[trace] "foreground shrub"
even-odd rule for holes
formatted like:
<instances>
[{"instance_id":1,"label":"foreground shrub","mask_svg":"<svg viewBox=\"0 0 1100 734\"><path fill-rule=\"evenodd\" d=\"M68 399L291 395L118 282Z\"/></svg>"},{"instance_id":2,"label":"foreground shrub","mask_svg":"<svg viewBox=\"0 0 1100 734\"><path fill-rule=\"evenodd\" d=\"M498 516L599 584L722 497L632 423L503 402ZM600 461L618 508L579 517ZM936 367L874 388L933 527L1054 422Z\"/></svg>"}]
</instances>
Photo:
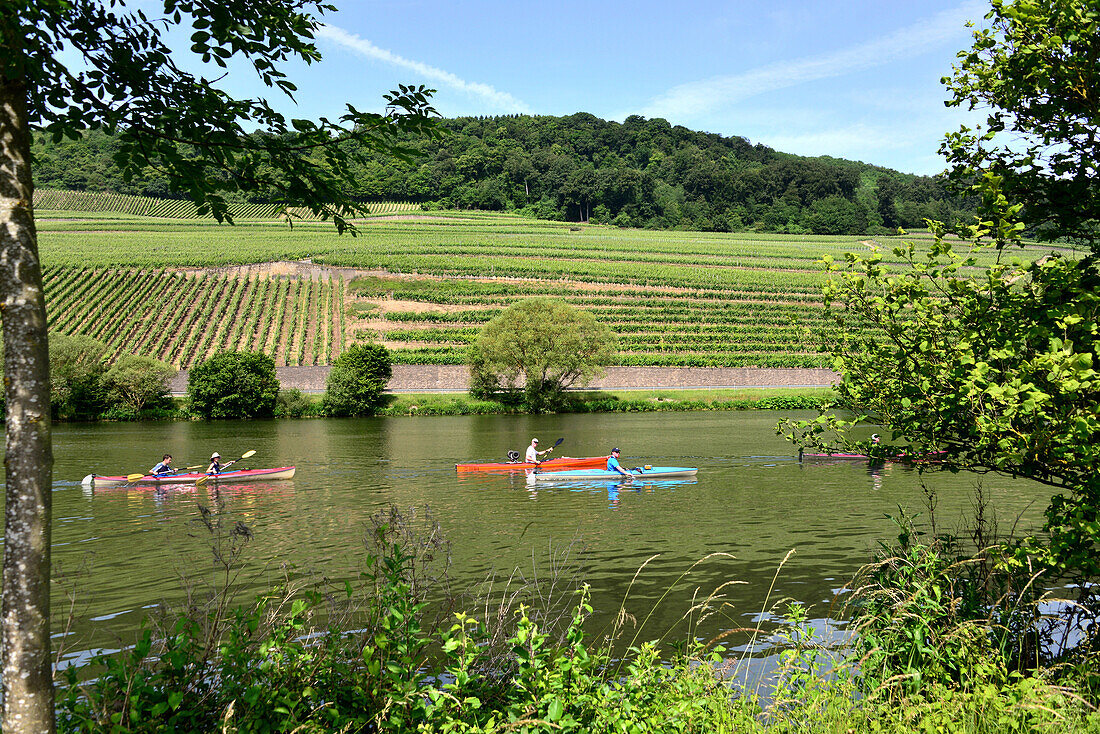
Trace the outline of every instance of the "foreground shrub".
<instances>
[{"instance_id":1,"label":"foreground shrub","mask_svg":"<svg viewBox=\"0 0 1100 734\"><path fill-rule=\"evenodd\" d=\"M978 549L975 553L964 552L964 544L954 535L940 534L930 542L920 542L911 518L904 516L894 519L901 531L896 544L884 545L879 559L862 570L851 584L855 591L849 603L855 612L856 652L862 659L861 670L867 689L886 696L927 695L930 687L971 688L979 683L1003 685L1015 671L1037 674L1059 654L1067 642L1057 631L1076 627L1074 605L1052 604L1027 567L1014 562L1008 547L989 537L982 497L978 496L977 524L970 531ZM1054 621L1061 614L1061 624Z\"/></svg>"},{"instance_id":2,"label":"foreground shrub","mask_svg":"<svg viewBox=\"0 0 1100 734\"><path fill-rule=\"evenodd\" d=\"M390 354L386 348L377 344L358 344L348 348L335 360L328 377L324 406L326 414L334 416L359 416L372 415L381 404L384 390L392 374Z\"/></svg>"},{"instance_id":3,"label":"foreground shrub","mask_svg":"<svg viewBox=\"0 0 1100 734\"><path fill-rule=\"evenodd\" d=\"M222 352L192 367L188 376L188 396L189 408L195 414L206 419L241 418L260 418L273 416L279 391L279 385L273 358L262 353L242 352Z\"/></svg>"}]
</instances>

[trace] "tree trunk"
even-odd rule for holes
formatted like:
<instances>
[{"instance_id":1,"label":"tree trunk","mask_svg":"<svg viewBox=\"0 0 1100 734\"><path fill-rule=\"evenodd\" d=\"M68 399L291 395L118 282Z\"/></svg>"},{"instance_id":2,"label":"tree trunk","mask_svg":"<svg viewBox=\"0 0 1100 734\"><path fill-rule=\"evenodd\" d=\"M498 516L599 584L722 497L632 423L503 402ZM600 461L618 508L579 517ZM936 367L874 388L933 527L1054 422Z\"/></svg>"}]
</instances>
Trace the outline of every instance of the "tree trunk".
<instances>
[{"instance_id":1,"label":"tree trunk","mask_svg":"<svg viewBox=\"0 0 1100 734\"><path fill-rule=\"evenodd\" d=\"M46 311L33 215L33 187L27 109L27 87L21 80L0 79L0 315L3 325L6 408L6 492L2 600L3 732L52 733L55 727L49 631L52 453L50 431L50 395Z\"/></svg>"}]
</instances>

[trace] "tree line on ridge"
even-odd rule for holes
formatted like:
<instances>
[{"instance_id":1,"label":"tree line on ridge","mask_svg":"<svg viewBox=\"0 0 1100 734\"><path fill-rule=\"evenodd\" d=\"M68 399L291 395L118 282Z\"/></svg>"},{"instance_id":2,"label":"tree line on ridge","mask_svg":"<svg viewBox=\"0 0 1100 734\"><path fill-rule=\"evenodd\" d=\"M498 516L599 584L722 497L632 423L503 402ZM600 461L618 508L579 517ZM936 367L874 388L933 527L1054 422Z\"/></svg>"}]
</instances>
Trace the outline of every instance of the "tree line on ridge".
<instances>
[{"instance_id":1,"label":"tree line on ridge","mask_svg":"<svg viewBox=\"0 0 1100 734\"><path fill-rule=\"evenodd\" d=\"M658 118L629 117L622 123L602 120L584 112L564 117L519 115L446 119L440 122L447 133L437 139L404 139L401 144L420 154L406 160L369 152L353 165L354 190L346 193L361 201L414 200L429 208L452 208L515 212L541 219L598 223L634 227L712 231L755 231L798 234L871 234L925 226L925 218L948 222L971 219L973 203L953 193L941 177L915 176L868 164L826 157L803 157L782 153L739 137L693 131ZM113 161L119 139L101 131L88 131L76 139L54 142L44 135L35 138L36 186L174 198L186 195L172 186L168 176L149 165L127 181ZM270 187L239 196L239 200L256 202L279 200L278 191Z\"/></svg>"}]
</instances>

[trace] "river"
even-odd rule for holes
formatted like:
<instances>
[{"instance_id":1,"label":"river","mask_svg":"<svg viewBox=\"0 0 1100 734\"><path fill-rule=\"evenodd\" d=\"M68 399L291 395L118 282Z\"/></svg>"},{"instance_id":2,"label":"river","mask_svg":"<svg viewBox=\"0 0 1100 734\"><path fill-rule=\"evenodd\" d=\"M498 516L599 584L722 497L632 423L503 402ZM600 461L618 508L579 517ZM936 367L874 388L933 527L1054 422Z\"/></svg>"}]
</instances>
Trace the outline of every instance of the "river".
<instances>
[{"instance_id":1,"label":"river","mask_svg":"<svg viewBox=\"0 0 1100 734\"><path fill-rule=\"evenodd\" d=\"M244 523L255 535L242 560L248 595L264 591L288 564L300 571L317 570L336 580L356 577L366 552L363 541L372 514L391 504L430 510L452 547L456 587L470 587L491 573L546 574L552 556L568 553L581 567L593 593L593 628L603 629L628 595L626 610L646 623L640 638L658 637L677 625L697 588L703 595L726 581L745 582L724 588L727 605L698 632L705 636L759 621L762 609L787 596L811 606L810 617L826 617L840 589L883 539L892 540L898 533L888 517L904 510L929 516L918 472L896 464L873 470L864 462L798 462L789 445L773 431L782 414L770 412L717 412L579 415L78 424L56 426L53 545L55 644L64 644L65 660L81 660L89 650L130 645L148 611L161 602L177 603L184 598L180 577L201 575L211 567L210 539L196 521L200 506L214 507L220 498L226 519ZM529 487L523 475L456 474L455 462L502 460L508 448L522 451L533 435L545 446L564 436L557 455L604 455L615 445L623 450L623 465L697 466L694 480ZM144 472L169 451L180 465L204 463L215 449L227 459L255 449L249 467L297 465L294 480L224 488L189 487L157 491L142 487L90 490L80 485L83 475ZM1048 493L1030 482L987 476L982 481L1003 527L1031 528L1040 524ZM975 477L930 473L924 480L938 491L937 521L941 530L959 529L972 508ZM69 603L65 589L75 589L74 625L65 632Z\"/></svg>"}]
</instances>

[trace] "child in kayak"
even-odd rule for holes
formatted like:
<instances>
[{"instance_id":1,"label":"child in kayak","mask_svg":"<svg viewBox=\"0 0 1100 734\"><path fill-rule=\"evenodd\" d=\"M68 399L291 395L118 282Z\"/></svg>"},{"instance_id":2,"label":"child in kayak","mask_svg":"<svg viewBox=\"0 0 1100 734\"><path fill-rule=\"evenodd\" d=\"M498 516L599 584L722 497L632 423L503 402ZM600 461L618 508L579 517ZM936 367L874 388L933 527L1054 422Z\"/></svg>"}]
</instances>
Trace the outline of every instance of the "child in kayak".
<instances>
[{"instance_id":1,"label":"child in kayak","mask_svg":"<svg viewBox=\"0 0 1100 734\"><path fill-rule=\"evenodd\" d=\"M220 462L220 455L218 452L214 452L211 456L211 463L206 472L208 474L218 474L222 471L223 467Z\"/></svg>"},{"instance_id":2,"label":"child in kayak","mask_svg":"<svg viewBox=\"0 0 1100 734\"><path fill-rule=\"evenodd\" d=\"M148 473L153 476L157 476L175 473L175 470L172 469L170 465L173 457L169 454L165 454L160 462L155 465Z\"/></svg>"}]
</instances>

